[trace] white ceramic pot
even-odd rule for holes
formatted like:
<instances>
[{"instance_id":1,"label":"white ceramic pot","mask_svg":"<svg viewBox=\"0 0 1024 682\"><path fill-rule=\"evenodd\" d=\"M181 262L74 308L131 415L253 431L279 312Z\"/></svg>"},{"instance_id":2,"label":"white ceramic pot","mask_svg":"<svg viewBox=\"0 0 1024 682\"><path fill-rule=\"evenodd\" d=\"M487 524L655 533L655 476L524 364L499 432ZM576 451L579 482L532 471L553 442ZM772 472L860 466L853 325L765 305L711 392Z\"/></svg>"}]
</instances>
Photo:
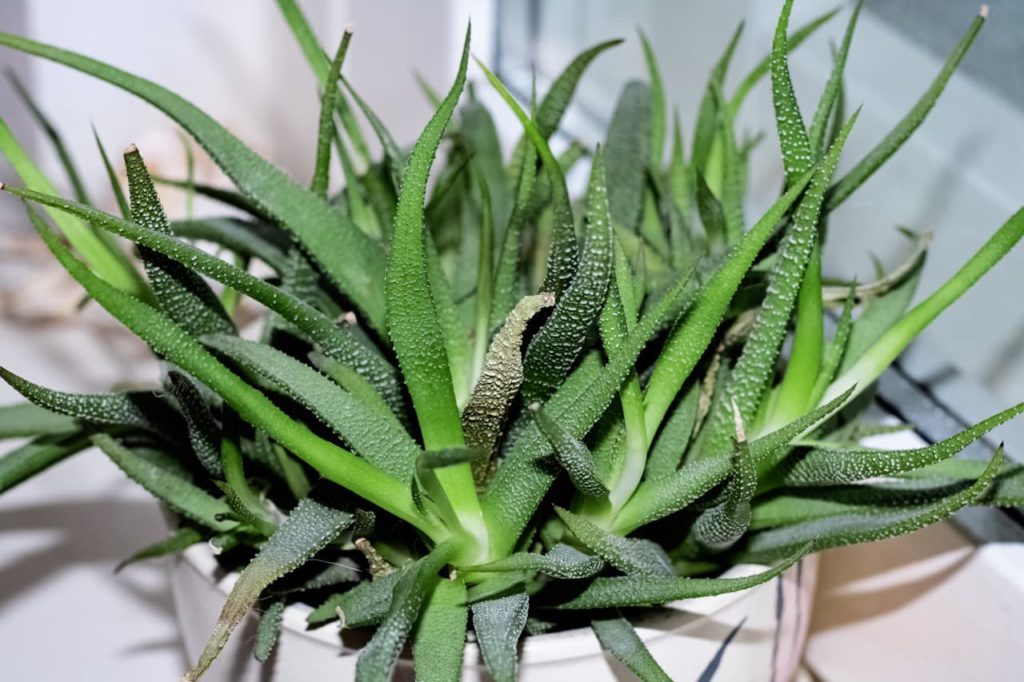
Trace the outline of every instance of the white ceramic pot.
<instances>
[{"instance_id":1,"label":"white ceramic pot","mask_svg":"<svg viewBox=\"0 0 1024 682\"><path fill-rule=\"evenodd\" d=\"M804 647L817 574L817 556L805 559L779 578L749 590L714 597L676 602L637 623L639 635L672 679L723 682L787 682L794 677ZM208 682L339 682L353 679L359 646L332 624L310 632L305 629L309 607L296 604L285 609L281 634L272 659L261 666L251 655L257 620L252 615L241 624L222 653L204 678ZM171 563L170 573L178 618L188 659L195 662L238 575L222 573L207 545L194 545ZM521 647L519 678L522 682L570 681L611 682L632 679L631 674L603 651L589 628L528 637ZM490 681L475 644L467 646L462 679L468 682ZM414 680L412 662L403 658L396 668L393 680ZM738 566L724 574L727 578L762 570L754 566Z\"/></svg>"}]
</instances>

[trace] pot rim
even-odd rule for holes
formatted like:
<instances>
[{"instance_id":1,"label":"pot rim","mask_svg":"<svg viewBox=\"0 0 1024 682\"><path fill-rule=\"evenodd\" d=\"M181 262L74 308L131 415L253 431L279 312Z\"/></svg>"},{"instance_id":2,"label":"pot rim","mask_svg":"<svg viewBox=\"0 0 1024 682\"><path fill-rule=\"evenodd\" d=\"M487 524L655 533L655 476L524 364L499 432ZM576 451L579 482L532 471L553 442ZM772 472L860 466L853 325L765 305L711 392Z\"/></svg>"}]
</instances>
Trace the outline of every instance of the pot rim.
<instances>
[{"instance_id":1,"label":"pot rim","mask_svg":"<svg viewBox=\"0 0 1024 682\"><path fill-rule=\"evenodd\" d=\"M757 590L770 585L775 579L747 589L715 596L674 601L635 621L639 637L647 643L689 628L750 596ZM520 652L520 663L524 665L591 656L603 653L600 642L589 627L525 636ZM235 571L224 573L208 543L198 543L184 550L179 556L184 563L204 579L214 584L217 590L226 598L238 579L239 573ZM311 630L307 629L307 617L314 609L306 604L294 603L286 606L281 625L295 635L333 647L340 651L356 651L345 645L338 634L338 628L326 626ZM764 570L764 566L752 564L739 564L722 573L723 578L743 577ZM481 660L477 646L471 641L467 641L467 664Z\"/></svg>"}]
</instances>

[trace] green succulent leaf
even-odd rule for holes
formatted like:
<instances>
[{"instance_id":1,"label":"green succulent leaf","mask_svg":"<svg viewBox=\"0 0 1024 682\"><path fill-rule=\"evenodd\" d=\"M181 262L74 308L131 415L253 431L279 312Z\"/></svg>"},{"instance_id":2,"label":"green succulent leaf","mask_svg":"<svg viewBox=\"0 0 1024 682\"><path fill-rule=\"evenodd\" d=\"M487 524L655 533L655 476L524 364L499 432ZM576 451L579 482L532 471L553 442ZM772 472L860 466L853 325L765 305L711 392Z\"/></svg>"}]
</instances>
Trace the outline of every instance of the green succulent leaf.
<instances>
[{"instance_id":1,"label":"green succulent leaf","mask_svg":"<svg viewBox=\"0 0 1024 682\"><path fill-rule=\"evenodd\" d=\"M372 682L388 679L407 639L414 628L419 617L421 610L440 580L438 573L454 552L456 545L443 543L436 547L427 555L402 571L396 583L389 610L370 641L363 649L357 662L355 678L357 682Z\"/></svg>"},{"instance_id":2,"label":"green succulent leaf","mask_svg":"<svg viewBox=\"0 0 1024 682\"><path fill-rule=\"evenodd\" d=\"M0 366L0 377L24 397L41 408L88 423L138 428L159 433L167 433L170 425L162 422L169 412L166 405L150 391L81 394L56 391L31 382Z\"/></svg>"},{"instance_id":3,"label":"green succulent leaf","mask_svg":"<svg viewBox=\"0 0 1024 682\"><path fill-rule=\"evenodd\" d=\"M600 498L606 497L609 491L596 470L593 457L588 448L554 420L540 407L534 411L534 416L541 431L550 442L556 459L561 467L565 469L574 486L582 493L591 497Z\"/></svg>"},{"instance_id":4,"label":"green succulent leaf","mask_svg":"<svg viewBox=\"0 0 1024 682\"><path fill-rule=\"evenodd\" d=\"M587 197L587 208L585 226L585 239L579 267L569 286L560 297L556 297L554 310L528 346L524 362L523 396L526 401L545 400L558 388L583 349L587 333L596 321L606 297L612 273L612 235L604 159L600 149L594 157Z\"/></svg>"},{"instance_id":5,"label":"green succulent leaf","mask_svg":"<svg viewBox=\"0 0 1024 682\"><path fill-rule=\"evenodd\" d=\"M670 678L653 657L629 621L621 616L592 620L591 626L601 645L640 679L644 682L672 682Z\"/></svg>"},{"instance_id":6,"label":"green succulent leaf","mask_svg":"<svg viewBox=\"0 0 1024 682\"><path fill-rule=\"evenodd\" d=\"M335 131L334 112L338 104L338 81L352 35L350 31L345 30L329 69L323 88L319 121L314 171L310 190L320 198L326 198L329 181L329 173L331 142Z\"/></svg>"},{"instance_id":7,"label":"green succulent leaf","mask_svg":"<svg viewBox=\"0 0 1024 682\"><path fill-rule=\"evenodd\" d=\"M307 617L307 622L311 628L319 627L329 622L340 619L342 628L356 628L377 625L383 621L389 611L395 586L402 572L395 572L370 580L364 580L345 592L331 597L311 612Z\"/></svg>"},{"instance_id":8,"label":"green succulent leaf","mask_svg":"<svg viewBox=\"0 0 1024 682\"><path fill-rule=\"evenodd\" d=\"M413 638L413 659L416 678L425 682L458 682L462 677L462 665L465 647L468 619L467 594L464 581L457 580L441 580L431 594L418 621Z\"/></svg>"},{"instance_id":9,"label":"green succulent leaf","mask_svg":"<svg viewBox=\"0 0 1024 682\"><path fill-rule=\"evenodd\" d=\"M31 402L0 406L0 439L31 437L43 435L65 435L80 430L80 425L75 418L39 406Z\"/></svg>"},{"instance_id":10,"label":"green succulent leaf","mask_svg":"<svg viewBox=\"0 0 1024 682\"><path fill-rule=\"evenodd\" d=\"M199 461L209 474L219 479L223 475L219 450L220 430L198 387L186 376L180 372L170 371L168 375L168 386L179 406L187 427L189 441Z\"/></svg>"},{"instance_id":11,"label":"green succulent leaf","mask_svg":"<svg viewBox=\"0 0 1024 682\"><path fill-rule=\"evenodd\" d=\"M814 449L787 465L782 482L787 486L795 487L829 485L851 483L875 477L889 476L910 470L921 468L952 457L993 429L1024 412L1024 402L998 413L951 437L926 447L902 450L840 449Z\"/></svg>"},{"instance_id":12,"label":"green succulent leaf","mask_svg":"<svg viewBox=\"0 0 1024 682\"><path fill-rule=\"evenodd\" d=\"M805 542L774 566L761 572L749 576L734 578L689 578L648 576L604 577L596 578L585 590L568 602L561 604L558 608L576 610L585 609L639 607L659 605L676 600L705 597L748 589L776 578L810 551L812 544Z\"/></svg>"},{"instance_id":13,"label":"green succulent leaf","mask_svg":"<svg viewBox=\"0 0 1024 682\"><path fill-rule=\"evenodd\" d=\"M0 456L0 494L72 455L82 451L91 445L89 434L76 433L67 435L55 434L42 435L15 449Z\"/></svg>"},{"instance_id":14,"label":"green succulent leaf","mask_svg":"<svg viewBox=\"0 0 1024 682\"><path fill-rule=\"evenodd\" d=\"M93 135L99 153L113 194L117 203L121 217L129 219L131 214L129 204L117 173L101 140L98 132L93 125ZM79 203L87 204L90 202L79 199Z\"/></svg>"},{"instance_id":15,"label":"green succulent leaf","mask_svg":"<svg viewBox=\"0 0 1024 682\"><path fill-rule=\"evenodd\" d=\"M808 133L811 149L816 153L825 147L827 126L829 117L835 108L843 86L843 75L852 39L863 4L860 0L855 6L846 27L841 45L836 53L833 68L817 107Z\"/></svg>"},{"instance_id":16,"label":"green succulent leaf","mask_svg":"<svg viewBox=\"0 0 1024 682\"><path fill-rule=\"evenodd\" d=\"M749 93L763 77L769 74L773 52L769 52L745 77L736 90L730 102L730 110L734 116L739 110ZM798 28L788 37L786 44L786 53L789 54L803 43L840 11L840 6L816 17Z\"/></svg>"},{"instance_id":17,"label":"green succulent leaf","mask_svg":"<svg viewBox=\"0 0 1024 682\"><path fill-rule=\"evenodd\" d=\"M692 527L693 538L700 546L716 551L721 551L735 544L748 529L751 518L751 503L757 488L757 469L744 431L742 422L737 411L736 416L736 433L731 474L722 494L724 500L701 513Z\"/></svg>"},{"instance_id":18,"label":"green succulent leaf","mask_svg":"<svg viewBox=\"0 0 1024 682\"><path fill-rule=\"evenodd\" d=\"M810 172L786 192L761 218L732 250L727 258L700 290L695 307L670 334L662 349L645 391L646 433L651 437L656 433L661 422L680 390L713 338L743 278L779 223L810 181Z\"/></svg>"},{"instance_id":19,"label":"green succulent leaf","mask_svg":"<svg viewBox=\"0 0 1024 682\"><path fill-rule=\"evenodd\" d=\"M793 547L802 545L812 538L817 548L822 549L889 538L908 533L947 518L960 509L983 497L999 473L1004 453L1000 446L979 477L969 486L936 502L887 510L869 509L859 513L843 514L794 524L761 532L751 536L736 559L740 561L763 562L792 551Z\"/></svg>"},{"instance_id":20,"label":"green succulent leaf","mask_svg":"<svg viewBox=\"0 0 1024 682\"><path fill-rule=\"evenodd\" d=\"M582 438L598 420L612 401L645 346L655 334L687 311L694 300L689 283L695 269L678 278L658 301L652 305L606 365L585 363L587 370L571 379L544 404L548 413L577 438ZM503 461L486 493L483 501L492 535L495 553L510 552L520 534L552 483L555 475L537 464L552 453L549 442L535 425L530 425L516 440Z\"/></svg>"},{"instance_id":21,"label":"green succulent leaf","mask_svg":"<svg viewBox=\"0 0 1024 682\"><path fill-rule=\"evenodd\" d=\"M411 481L420 448L400 426L340 387L315 369L270 346L229 335L212 335L201 339L205 345L218 351L248 369L271 381L279 389L311 411L356 452L382 470L401 481Z\"/></svg>"},{"instance_id":22,"label":"green succulent leaf","mask_svg":"<svg viewBox=\"0 0 1024 682\"><path fill-rule=\"evenodd\" d=\"M647 170L651 163L652 117L650 88L645 82L633 81L625 86L619 97L608 128L605 149L605 157L614 161L607 168L607 201L613 224L617 227L635 232L639 226L644 204Z\"/></svg>"},{"instance_id":23,"label":"green succulent leaf","mask_svg":"<svg viewBox=\"0 0 1024 682\"><path fill-rule=\"evenodd\" d=\"M182 515L215 531L229 531L238 524L225 519L231 515L231 509L223 500L213 497L192 483L164 468L150 462L120 443L109 434L96 434L92 440L127 476Z\"/></svg>"},{"instance_id":24,"label":"green succulent leaf","mask_svg":"<svg viewBox=\"0 0 1024 682\"><path fill-rule=\"evenodd\" d=\"M141 246L140 252L160 308L176 323L197 336L209 333L234 333L235 329L219 300L206 282L197 274L184 265ZM151 230L170 234L169 224L141 155L133 145L126 150L124 157L129 187L131 220Z\"/></svg>"},{"instance_id":25,"label":"green succulent leaf","mask_svg":"<svg viewBox=\"0 0 1024 682\"><path fill-rule=\"evenodd\" d=\"M301 501L240 574L219 617L213 632L197 662L185 675L185 680L198 680L223 648L232 632L254 605L262 592L273 582L305 563L352 523L353 515L335 508L330 504L309 497Z\"/></svg>"},{"instance_id":26,"label":"green succulent leaf","mask_svg":"<svg viewBox=\"0 0 1024 682\"><path fill-rule=\"evenodd\" d=\"M586 554L568 545L560 543L551 548L547 553L522 552L485 564L472 567L473 572L539 572L554 578L579 580L590 578L603 570L605 563L601 557Z\"/></svg>"},{"instance_id":27,"label":"green succulent leaf","mask_svg":"<svg viewBox=\"0 0 1024 682\"><path fill-rule=\"evenodd\" d=\"M514 594L507 596L476 602L472 605L473 625L481 652L488 669L496 682L516 682L517 652L518 641L526 624L529 607L529 597L525 594Z\"/></svg>"},{"instance_id":28,"label":"green succulent leaf","mask_svg":"<svg viewBox=\"0 0 1024 682\"><path fill-rule=\"evenodd\" d=\"M265 430L286 448L308 462L324 476L427 532L437 532L437 528L420 514L405 485L357 456L318 437L285 414L260 392L229 371L188 334L153 308L111 286L88 271L44 225L38 232L62 265L90 294L100 304L160 354L216 392L246 421Z\"/></svg>"},{"instance_id":29,"label":"green succulent leaf","mask_svg":"<svg viewBox=\"0 0 1024 682\"><path fill-rule=\"evenodd\" d=\"M648 540L625 538L603 529L581 516L560 508L556 508L557 514L582 544L620 571L632 576L668 576L674 573L671 561L660 546Z\"/></svg>"},{"instance_id":30,"label":"green succulent leaf","mask_svg":"<svg viewBox=\"0 0 1024 682\"><path fill-rule=\"evenodd\" d=\"M132 564L145 560L178 554L203 539L203 535L196 529L187 525L178 529L168 537L139 550L126 559L120 562L115 568L115 573Z\"/></svg>"},{"instance_id":31,"label":"green succulent leaf","mask_svg":"<svg viewBox=\"0 0 1024 682\"><path fill-rule=\"evenodd\" d=\"M282 599L274 599L261 612L253 651L255 659L261 663L265 663L269 660L280 634L286 602Z\"/></svg>"},{"instance_id":32,"label":"green succulent leaf","mask_svg":"<svg viewBox=\"0 0 1024 682\"><path fill-rule=\"evenodd\" d=\"M577 271L578 248L571 204L561 166L551 151L544 136L500 80L478 60L478 64L490 83L515 114L536 151L549 178L552 189L552 198L554 237L548 257L545 278L540 290L554 293L558 300L572 282Z\"/></svg>"},{"instance_id":33,"label":"green succulent leaf","mask_svg":"<svg viewBox=\"0 0 1024 682\"><path fill-rule=\"evenodd\" d=\"M343 362L364 377L400 412L403 402L400 386L394 370L382 357L355 339L346 325L339 326L312 305L216 257L172 237L59 198L26 190L4 187L5 191L28 200L82 216L104 229L114 232L187 265L191 269L211 277L265 305L293 324L318 344L324 354Z\"/></svg>"}]
</instances>

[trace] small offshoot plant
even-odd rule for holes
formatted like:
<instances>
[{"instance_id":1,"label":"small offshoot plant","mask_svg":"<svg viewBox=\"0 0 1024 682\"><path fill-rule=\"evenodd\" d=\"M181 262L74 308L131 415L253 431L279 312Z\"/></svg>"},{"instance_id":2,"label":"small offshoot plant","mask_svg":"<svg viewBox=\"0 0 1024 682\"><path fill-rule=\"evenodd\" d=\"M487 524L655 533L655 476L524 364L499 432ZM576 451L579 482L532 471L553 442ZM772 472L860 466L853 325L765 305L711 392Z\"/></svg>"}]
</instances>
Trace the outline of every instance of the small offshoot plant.
<instances>
[{"instance_id":1,"label":"small offshoot plant","mask_svg":"<svg viewBox=\"0 0 1024 682\"><path fill-rule=\"evenodd\" d=\"M496 681L514 680L518 639L557 628L591 627L604 647L644 680L668 680L627 620L635 608L749 588L777 576L808 552L908 533L969 506L1024 504L1024 470L996 452L988 462L953 457L985 433L1024 411L1021 403L927 448L877 452L858 443L877 429L856 419L874 381L924 328L1002 258L1024 234L1024 211L1013 215L946 283L911 307L925 252L925 237L915 233L908 263L865 284L826 279L821 266L829 219L920 126L983 25L985 9L970 25L927 90L889 134L839 178L836 164L858 117L844 106L843 75L860 6L854 8L814 112L800 110L786 56L836 12L789 33L790 0L783 7L769 55L732 89L726 83L739 29L711 73L686 150L678 116L669 118L659 68L642 34L648 77L624 86L603 143L573 142L558 156L549 145L587 67L620 41L603 42L581 53L541 96L519 102L483 64L478 87L492 87L521 123L523 136L504 157L493 119L468 83L469 30L454 83L444 95L422 88L436 110L412 148L403 148L341 73L350 34L331 55L319 46L294 0L277 1L322 88L315 166L307 189L264 160L197 106L153 83L81 55L14 35L0 34L1 45L68 66L143 98L179 124L232 180L235 191L150 175L138 148L125 151L126 194L102 152L120 215L96 207L54 128L26 94L25 101L59 151L76 197L62 198L0 120L0 146L23 185L2 188L23 202L43 242L88 295L150 346L163 367L163 386L140 391L77 395L41 386L4 368L1 376L30 402L0 408L0 436L30 438L0 460L1 491L93 445L176 514L174 532L126 561L162 556L204 541L239 578L188 681L199 679L251 608L262 613L254 654L267 659L289 602L311 604L310 627L372 628L358 661L357 680L384 680L409 642L418 680L457 680L470 628ZM733 122L753 87L769 79L785 180L779 198L755 221L746 214L748 156L760 138L741 135ZM179 186L234 208L234 217L169 220L154 184ZM239 335L234 312L243 296L267 309L258 334ZM590 178L582 197L570 196L565 175L585 163ZM765 566L748 577L718 577L738 562ZM380 142L382 157L371 154L360 117ZM341 189L328 176L334 158L345 173ZM117 239L133 242L137 259L128 256ZM226 259L194 245L212 242ZM257 277L255 260L274 273Z\"/></svg>"}]
</instances>

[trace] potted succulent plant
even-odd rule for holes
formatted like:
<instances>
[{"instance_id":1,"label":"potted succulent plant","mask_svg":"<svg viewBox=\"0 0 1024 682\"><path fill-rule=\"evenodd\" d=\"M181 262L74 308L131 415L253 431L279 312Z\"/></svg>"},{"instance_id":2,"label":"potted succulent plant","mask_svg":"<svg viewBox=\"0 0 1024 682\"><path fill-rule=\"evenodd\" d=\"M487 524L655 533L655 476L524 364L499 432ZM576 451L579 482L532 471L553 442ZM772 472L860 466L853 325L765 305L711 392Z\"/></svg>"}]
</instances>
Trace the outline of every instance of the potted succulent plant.
<instances>
[{"instance_id":1,"label":"potted succulent plant","mask_svg":"<svg viewBox=\"0 0 1024 682\"><path fill-rule=\"evenodd\" d=\"M172 581L193 664L184 679L199 680L252 609L259 612L254 653L264 661L278 644L275 679L484 679L547 679L567 673L614 680L624 667L644 679L785 679L799 658L812 566L800 562L817 550L909 532L973 504L1012 505L1024 503L1024 471L996 454L988 463L953 459L967 444L1024 410L1019 404L935 445L904 451L865 450L858 415L873 382L921 330L1007 253L1024 234L1024 211L1012 216L943 286L909 309L922 258L870 285L827 282L820 269L828 217L890 157L921 123L981 27L985 13L974 20L932 85L897 127L841 179L832 177L856 116L844 113L841 78L859 8L854 10L823 94L810 119L798 109L786 55L831 14L789 35L790 1L785 2L770 53L729 97L723 89L734 40L712 73L694 128L691 154L684 155L678 119L665 161L666 109L657 63L643 40L650 78L624 88L604 143L553 154L548 144L588 64L617 41L596 45L575 59L539 100L523 106L482 64L479 69L518 118L525 133L509 159L502 156L491 115L467 88L469 32L454 84L443 97L426 90L437 110L411 149L403 149L340 74L350 34L331 58L320 48L293 0L278 1L323 88L315 170L308 189L297 184L192 104L155 84L77 54L4 33L0 44L77 69L144 98L184 127L231 179L238 192L184 184L246 213L246 218L169 222L138 148L126 150L127 197L111 172L121 216L61 197L0 124L0 146L25 185L2 189L25 202L30 220L56 258L91 298L152 347L165 370L163 386L152 391L81 395L44 388L3 368L1 376L30 402L0 409L0 434L33 438L0 460L0 491L94 444L173 513L172 534L130 560L177 554ZM770 75L785 181L780 198L756 221L743 214L749 141L738 139L732 122L751 87ZM267 308L257 339L239 334L232 313L241 296ZM564 175L585 156L591 167L585 196L571 198ZM383 159L373 159L355 117L359 110L383 147ZM778 618L779 597L803 594L795 619ZM334 151L346 175L343 188L332 193L328 170ZM235 255L231 263L191 244L212 241ZM146 278L112 239L133 241ZM264 279L246 267L256 259L272 268ZM827 309L838 308L834 332L826 341ZM313 629L339 619L344 630Z\"/></svg>"}]
</instances>

